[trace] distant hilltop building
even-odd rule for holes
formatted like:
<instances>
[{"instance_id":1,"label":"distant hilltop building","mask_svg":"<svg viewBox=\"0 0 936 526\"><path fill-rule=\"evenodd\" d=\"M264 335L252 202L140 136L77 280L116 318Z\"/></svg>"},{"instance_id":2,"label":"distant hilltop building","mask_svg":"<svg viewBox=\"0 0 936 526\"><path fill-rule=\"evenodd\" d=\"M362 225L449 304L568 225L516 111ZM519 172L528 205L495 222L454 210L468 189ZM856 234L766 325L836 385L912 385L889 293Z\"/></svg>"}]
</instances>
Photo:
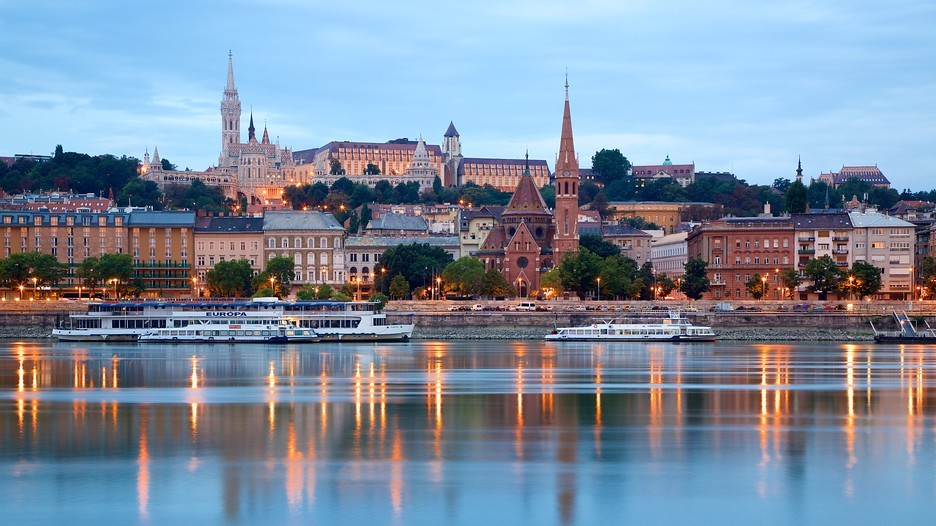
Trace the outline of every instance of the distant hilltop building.
<instances>
[{"instance_id":1,"label":"distant hilltop building","mask_svg":"<svg viewBox=\"0 0 936 526\"><path fill-rule=\"evenodd\" d=\"M201 172L171 170L163 170L156 148L152 160L147 152L140 170L142 179L156 181L161 189L173 184L188 184L197 179L208 185L221 188L225 196L237 200L246 199L248 205L269 204L271 200L279 200L286 185L295 183L286 178L293 164L293 156L290 149L280 147L279 140L272 142L265 124L261 139L257 139L252 112L249 123L247 142L242 142L240 133L241 105L234 82L232 56L229 52L227 79L221 102L221 150L217 166Z\"/></svg>"},{"instance_id":2,"label":"distant hilltop building","mask_svg":"<svg viewBox=\"0 0 936 526\"><path fill-rule=\"evenodd\" d=\"M641 186L648 181L656 179L672 179L679 183L684 188L695 181L696 176L694 163L686 164L673 164L668 154L662 164L656 165L648 165L632 166L632 174L634 178Z\"/></svg>"},{"instance_id":3,"label":"distant hilltop building","mask_svg":"<svg viewBox=\"0 0 936 526\"><path fill-rule=\"evenodd\" d=\"M329 186L343 176L356 183L374 186L381 180L386 180L395 186L402 183L415 182L422 188L430 187L437 175L444 186L462 186L470 182L480 186L491 185L499 190L509 192L516 188L526 169L526 160L464 157L461 151L460 135L451 121L440 145L425 144L421 136L418 141L399 139L381 143L344 141L332 141L322 147L294 152L294 167L287 170L288 178L306 183L321 182ZM550 183L550 173L546 160L529 160L529 169L535 183L539 189Z\"/></svg>"},{"instance_id":4,"label":"distant hilltop building","mask_svg":"<svg viewBox=\"0 0 936 526\"><path fill-rule=\"evenodd\" d=\"M821 173L817 180L825 183L833 188L837 188L846 182L852 179L856 179L867 183L874 188L890 188L890 182L877 166L844 166L837 172Z\"/></svg>"}]
</instances>

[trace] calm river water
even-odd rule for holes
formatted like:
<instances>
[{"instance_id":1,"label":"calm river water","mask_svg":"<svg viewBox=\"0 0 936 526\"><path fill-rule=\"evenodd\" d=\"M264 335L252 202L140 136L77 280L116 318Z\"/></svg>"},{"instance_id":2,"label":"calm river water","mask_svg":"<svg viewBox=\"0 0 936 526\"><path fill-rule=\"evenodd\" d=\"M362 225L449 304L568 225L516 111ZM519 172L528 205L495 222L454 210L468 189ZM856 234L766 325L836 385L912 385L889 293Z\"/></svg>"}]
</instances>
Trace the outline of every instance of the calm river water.
<instances>
[{"instance_id":1,"label":"calm river water","mask_svg":"<svg viewBox=\"0 0 936 526\"><path fill-rule=\"evenodd\" d=\"M720 523L769 524L933 524L936 503L936 349L924 346L875 346L871 344L551 344L527 341L453 341L382 345L228 346L61 344L44 341L0 342L0 508L4 524L385 524L418 525Z\"/></svg>"}]
</instances>

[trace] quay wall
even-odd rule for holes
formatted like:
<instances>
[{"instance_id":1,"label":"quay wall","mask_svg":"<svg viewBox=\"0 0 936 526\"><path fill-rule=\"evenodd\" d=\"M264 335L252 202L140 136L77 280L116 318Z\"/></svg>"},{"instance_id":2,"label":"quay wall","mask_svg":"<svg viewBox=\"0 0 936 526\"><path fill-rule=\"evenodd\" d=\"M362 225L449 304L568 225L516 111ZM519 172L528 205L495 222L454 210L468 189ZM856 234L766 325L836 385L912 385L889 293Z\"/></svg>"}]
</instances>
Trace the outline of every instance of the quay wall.
<instances>
[{"instance_id":1,"label":"quay wall","mask_svg":"<svg viewBox=\"0 0 936 526\"><path fill-rule=\"evenodd\" d=\"M871 322L878 328L889 330L896 329L889 315L892 310L907 311L910 316L936 327L936 302L887 304L860 304L853 311L838 310L818 312L790 312L789 302L785 311L778 311L782 304L758 304L761 311L708 312L705 304L697 301L693 306L702 312L688 312L686 317L695 324L713 326L721 339L734 340L859 341L872 339ZM557 326L583 325L602 318L617 317L658 317L666 313L660 311L635 313L615 311L577 310L585 306L610 308L609 304L591 302L545 303L556 311L539 312L491 311L452 311L448 310L455 302L392 302L386 309L390 323L414 322L416 326L414 339L539 339ZM73 312L86 311L86 304L72 301L38 301L34 302L0 302L0 338L49 338L52 329ZM484 305L495 305L507 309L516 302L489 302ZM671 307L674 302L660 302L660 306ZM652 306L651 302L640 302L641 307Z\"/></svg>"}]
</instances>

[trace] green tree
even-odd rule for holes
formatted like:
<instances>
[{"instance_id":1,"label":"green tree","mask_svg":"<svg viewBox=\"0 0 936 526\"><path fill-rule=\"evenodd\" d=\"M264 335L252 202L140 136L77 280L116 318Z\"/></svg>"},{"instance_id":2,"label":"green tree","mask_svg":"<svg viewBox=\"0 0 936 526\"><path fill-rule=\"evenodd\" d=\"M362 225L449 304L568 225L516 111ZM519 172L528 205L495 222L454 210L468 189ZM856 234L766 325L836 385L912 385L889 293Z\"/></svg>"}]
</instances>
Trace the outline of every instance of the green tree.
<instances>
[{"instance_id":1,"label":"green tree","mask_svg":"<svg viewBox=\"0 0 936 526\"><path fill-rule=\"evenodd\" d=\"M621 250L618 246L602 239L602 237L596 234L585 234L580 236L580 245L602 258L606 258L612 256L620 254Z\"/></svg>"},{"instance_id":2,"label":"green tree","mask_svg":"<svg viewBox=\"0 0 936 526\"><path fill-rule=\"evenodd\" d=\"M634 260L620 255L614 255L603 259L600 272L601 282L601 296L608 298L623 298L630 299L638 297L643 283L637 278L638 266Z\"/></svg>"},{"instance_id":3,"label":"green tree","mask_svg":"<svg viewBox=\"0 0 936 526\"><path fill-rule=\"evenodd\" d=\"M331 286L327 284L323 284L318 287L317 299L325 300L330 299L335 296L335 291Z\"/></svg>"},{"instance_id":4,"label":"green tree","mask_svg":"<svg viewBox=\"0 0 936 526\"><path fill-rule=\"evenodd\" d=\"M315 287L309 284L307 284L302 287L296 292L296 296L297 300L304 301L309 301L317 299L317 292Z\"/></svg>"},{"instance_id":5,"label":"green tree","mask_svg":"<svg viewBox=\"0 0 936 526\"><path fill-rule=\"evenodd\" d=\"M366 175L377 175L381 174L381 172L380 168L376 165L372 163L368 163L364 171L365 176Z\"/></svg>"},{"instance_id":6,"label":"green tree","mask_svg":"<svg viewBox=\"0 0 936 526\"><path fill-rule=\"evenodd\" d=\"M802 282L799 272L794 269L787 269L780 273L781 284L785 288L786 296L791 299Z\"/></svg>"},{"instance_id":7,"label":"green tree","mask_svg":"<svg viewBox=\"0 0 936 526\"><path fill-rule=\"evenodd\" d=\"M606 185L618 180L622 180L629 177L628 173L631 168L631 164L625 156L621 153L619 149L601 149L592 156L592 171L596 179L599 182Z\"/></svg>"},{"instance_id":8,"label":"green tree","mask_svg":"<svg viewBox=\"0 0 936 526\"><path fill-rule=\"evenodd\" d=\"M75 275L80 281L83 287L87 288L93 294L95 290L101 283L101 278L97 272L98 258L94 257L86 257L75 271Z\"/></svg>"},{"instance_id":9,"label":"green tree","mask_svg":"<svg viewBox=\"0 0 936 526\"><path fill-rule=\"evenodd\" d=\"M776 178L771 186L775 189L782 193L785 193L791 185L793 183L787 178Z\"/></svg>"},{"instance_id":10,"label":"green tree","mask_svg":"<svg viewBox=\"0 0 936 526\"><path fill-rule=\"evenodd\" d=\"M680 291L685 294L688 298L695 300L701 299L704 293L710 291L710 282L706 272L707 263L703 260L694 258L688 260L684 266L684 278L680 285Z\"/></svg>"},{"instance_id":11,"label":"green tree","mask_svg":"<svg viewBox=\"0 0 936 526\"><path fill-rule=\"evenodd\" d=\"M482 295L493 298L512 296L515 292L513 287L499 271L495 269L488 269L485 274Z\"/></svg>"},{"instance_id":12,"label":"green tree","mask_svg":"<svg viewBox=\"0 0 936 526\"><path fill-rule=\"evenodd\" d=\"M564 258L559 268L560 277L565 290L574 291L581 298L596 291L597 281L603 261L601 257L584 247L580 247L577 253L570 254Z\"/></svg>"},{"instance_id":13,"label":"green tree","mask_svg":"<svg viewBox=\"0 0 936 526\"><path fill-rule=\"evenodd\" d=\"M826 255L809 261L804 268L804 277L812 283L806 288L810 292L817 292L823 294L838 290L842 276L842 272L831 257Z\"/></svg>"},{"instance_id":14,"label":"green tree","mask_svg":"<svg viewBox=\"0 0 936 526\"><path fill-rule=\"evenodd\" d=\"M390 299L384 294L379 292L376 292L370 296L369 301L377 303L378 310L382 310L386 305Z\"/></svg>"},{"instance_id":15,"label":"green tree","mask_svg":"<svg viewBox=\"0 0 936 526\"><path fill-rule=\"evenodd\" d=\"M378 260L386 271L381 271L375 281L375 289L385 293L389 291L389 276L395 276L400 273L411 286L416 285L427 286L434 277L440 274L445 267L454 260L452 256L443 249L425 244L412 243L407 245L399 245L385 251Z\"/></svg>"},{"instance_id":16,"label":"green tree","mask_svg":"<svg viewBox=\"0 0 936 526\"><path fill-rule=\"evenodd\" d=\"M883 285L881 269L870 263L862 261L855 261L846 278L841 279L841 283L844 290L861 298L867 296L871 296L879 292Z\"/></svg>"},{"instance_id":17,"label":"green tree","mask_svg":"<svg viewBox=\"0 0 936 526\"><path fill-rule=\"evenodd\" d=\"M116 199L120 206L151 206L157 210L163 209L162 194L159 190L157 183L153 181L145 181L141 179L132 179L123 186Z\"/></svg>"},{"instance_id":18,"label":"green tree","mask_svg":"<svg viewBox=\"0 0 936 526\"><path fill-rule=\"evenodd\" d=\"M206 283L211 296L228 297L243 297L250 296L253 291L252 283L253 271L249 260L237 260L221 261L215 265L213 269L209 270L206 275Z\"/></svg>"},{"instance_id":19,"label":"green tree","mask_svg":"<svg viewBox=\"0 0 936 526\"><path fill-rule=\"evenodd\" d=\"M410 286L408 282L402 274L398 273L394 277L390 283L389 288L389 293L390 297L398 300L409 297L410 291Z\"/></svg>"},{"instance_id":20,"label":"green tree","mask_svg":"<svg viewBox=\"0 0 936 526\"><path fill-rule=\"evenodd\" d=\"M123 253L121 254L105 254L100 257L95 268L99 282L103 284L107 290L112 286L117 298L123 295L131 295L129 288L138 289L142 288L142 281L138 282L134 281L133 257L129 254Z\"/></svg>"},{"instance_id":21,"label":"green tree","mask_svg":"<svg viewBox=\"0 0 936 526\"><path fill-rule=\"evenodd\" d=\"M759 300L767 294L767 286L765 277L762 277L760 273L754 273L745 284L746 290L755 300Z\"/></svg>"},{"instance_id":22,"label":"green tree","mask_svg":"<svg viewBox=\"0 0 936 526\"><path fill-rule=\"evenodd\" d=\"M446 266L441 275L444 289L447 292L452 292L461 297L473 297L479 295L482 291L485 272L484 264L474 257L468 256L464 256Z\"/></svg>"},{"instance_id":23,"label":"green tree","mask_svg":"<svg viewBox=\"0 0 936 526\"><path fill-rule=\"evenodd\" d=\"M806 188L801 181L797 180L789 185L786 190L785 201L785 206L784 208L787 213L805 213L808 205L808 193Z\"/></svg>"},{"instance_id":24,"label":"green tree","mask_svg":"<svg viewBox=\"0 0 936 526\"><path fill-rule=\"evenodd\" d=\"M256 276L252 281L253 288L258 290L269 286L274 296L283 297L289 296L291 283L295 276L294 271L294 259L284 256L278 256L270 259L267 263L264 271Z\"/></svg>"},{"instance_id":25,"label":"green tree","mask_svg":"<svg viewBox=\"0 0 936 526\"><path fill-rule=\"evenodd\" d=\"M14 253L0 261L0 281L6 287L15 288L21 285L30 286L38 292L39 287L50 286L57 284L66 272L66 267L50 254L35 251Z\"/></svg>"},{"instance_id":26,"label":"green tree","mask_svg":"<svg viewBox=\"0 0 936 526\"><path fill-rule=\"evenodd\" d=\"M540 283L540 289L546 291L551 291L556 297L560 296L563 291L561 277L558 268L552 268L541 276Z\"/></svg>"},{"instance_id":27,"label":"green tree","mask_svg":"<svg viewBox=\"0 0 936 526\"><path fill-rule=\"evenodd\" d=\"M936 259L932 256L926 256L920 259L920 280L922 281L923 291L923 297L928 298L933 298L936 293Z\"/></svg>"},{"instance_id":28,"label":"green tree","mask_svg":"<svg viewBox=\"0 0 936 526\"><path fill-rule=\"evenodd\" d=\"M345 175L345 171L342 167L341 163L338 159L332 158L329 161L329 165L330 169L329 173L332 175Z\"/></svg>"},{"instance_id":29,"label":"green tree","mask_svg":"<svg viewBox=\"0 0 936 526\"><path fill-rule=\"evenodd\" d=\"M657 275L656 282L659 289L660 297L663 298L670 295L671 292L676 289L676 282L665 273L660 273L662 274Z\"/></svg>"}]
</instances>

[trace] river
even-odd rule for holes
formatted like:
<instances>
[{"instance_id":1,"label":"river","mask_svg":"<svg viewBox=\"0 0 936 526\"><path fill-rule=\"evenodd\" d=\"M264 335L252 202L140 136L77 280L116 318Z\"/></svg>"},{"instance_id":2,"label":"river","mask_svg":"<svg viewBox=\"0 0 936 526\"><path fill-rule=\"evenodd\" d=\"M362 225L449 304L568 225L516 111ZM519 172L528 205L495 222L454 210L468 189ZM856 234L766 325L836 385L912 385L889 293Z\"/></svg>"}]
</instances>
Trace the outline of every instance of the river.
<instances>
[{"instance_id":1,"label":"river","mask_svg":"<svg viewBox=\"0 0 936 526\"><path fill-rule=\"evenodd\" d=\"M394 524L398 525L698 523L791 524L843 524L930 523L936 511L936 358L931 347L824 343L588 344L523 341L422 341L405 344L219 345L66 344L43 341L0 342L0 504L5 524Z\"/></svg>"}]
</instances>

